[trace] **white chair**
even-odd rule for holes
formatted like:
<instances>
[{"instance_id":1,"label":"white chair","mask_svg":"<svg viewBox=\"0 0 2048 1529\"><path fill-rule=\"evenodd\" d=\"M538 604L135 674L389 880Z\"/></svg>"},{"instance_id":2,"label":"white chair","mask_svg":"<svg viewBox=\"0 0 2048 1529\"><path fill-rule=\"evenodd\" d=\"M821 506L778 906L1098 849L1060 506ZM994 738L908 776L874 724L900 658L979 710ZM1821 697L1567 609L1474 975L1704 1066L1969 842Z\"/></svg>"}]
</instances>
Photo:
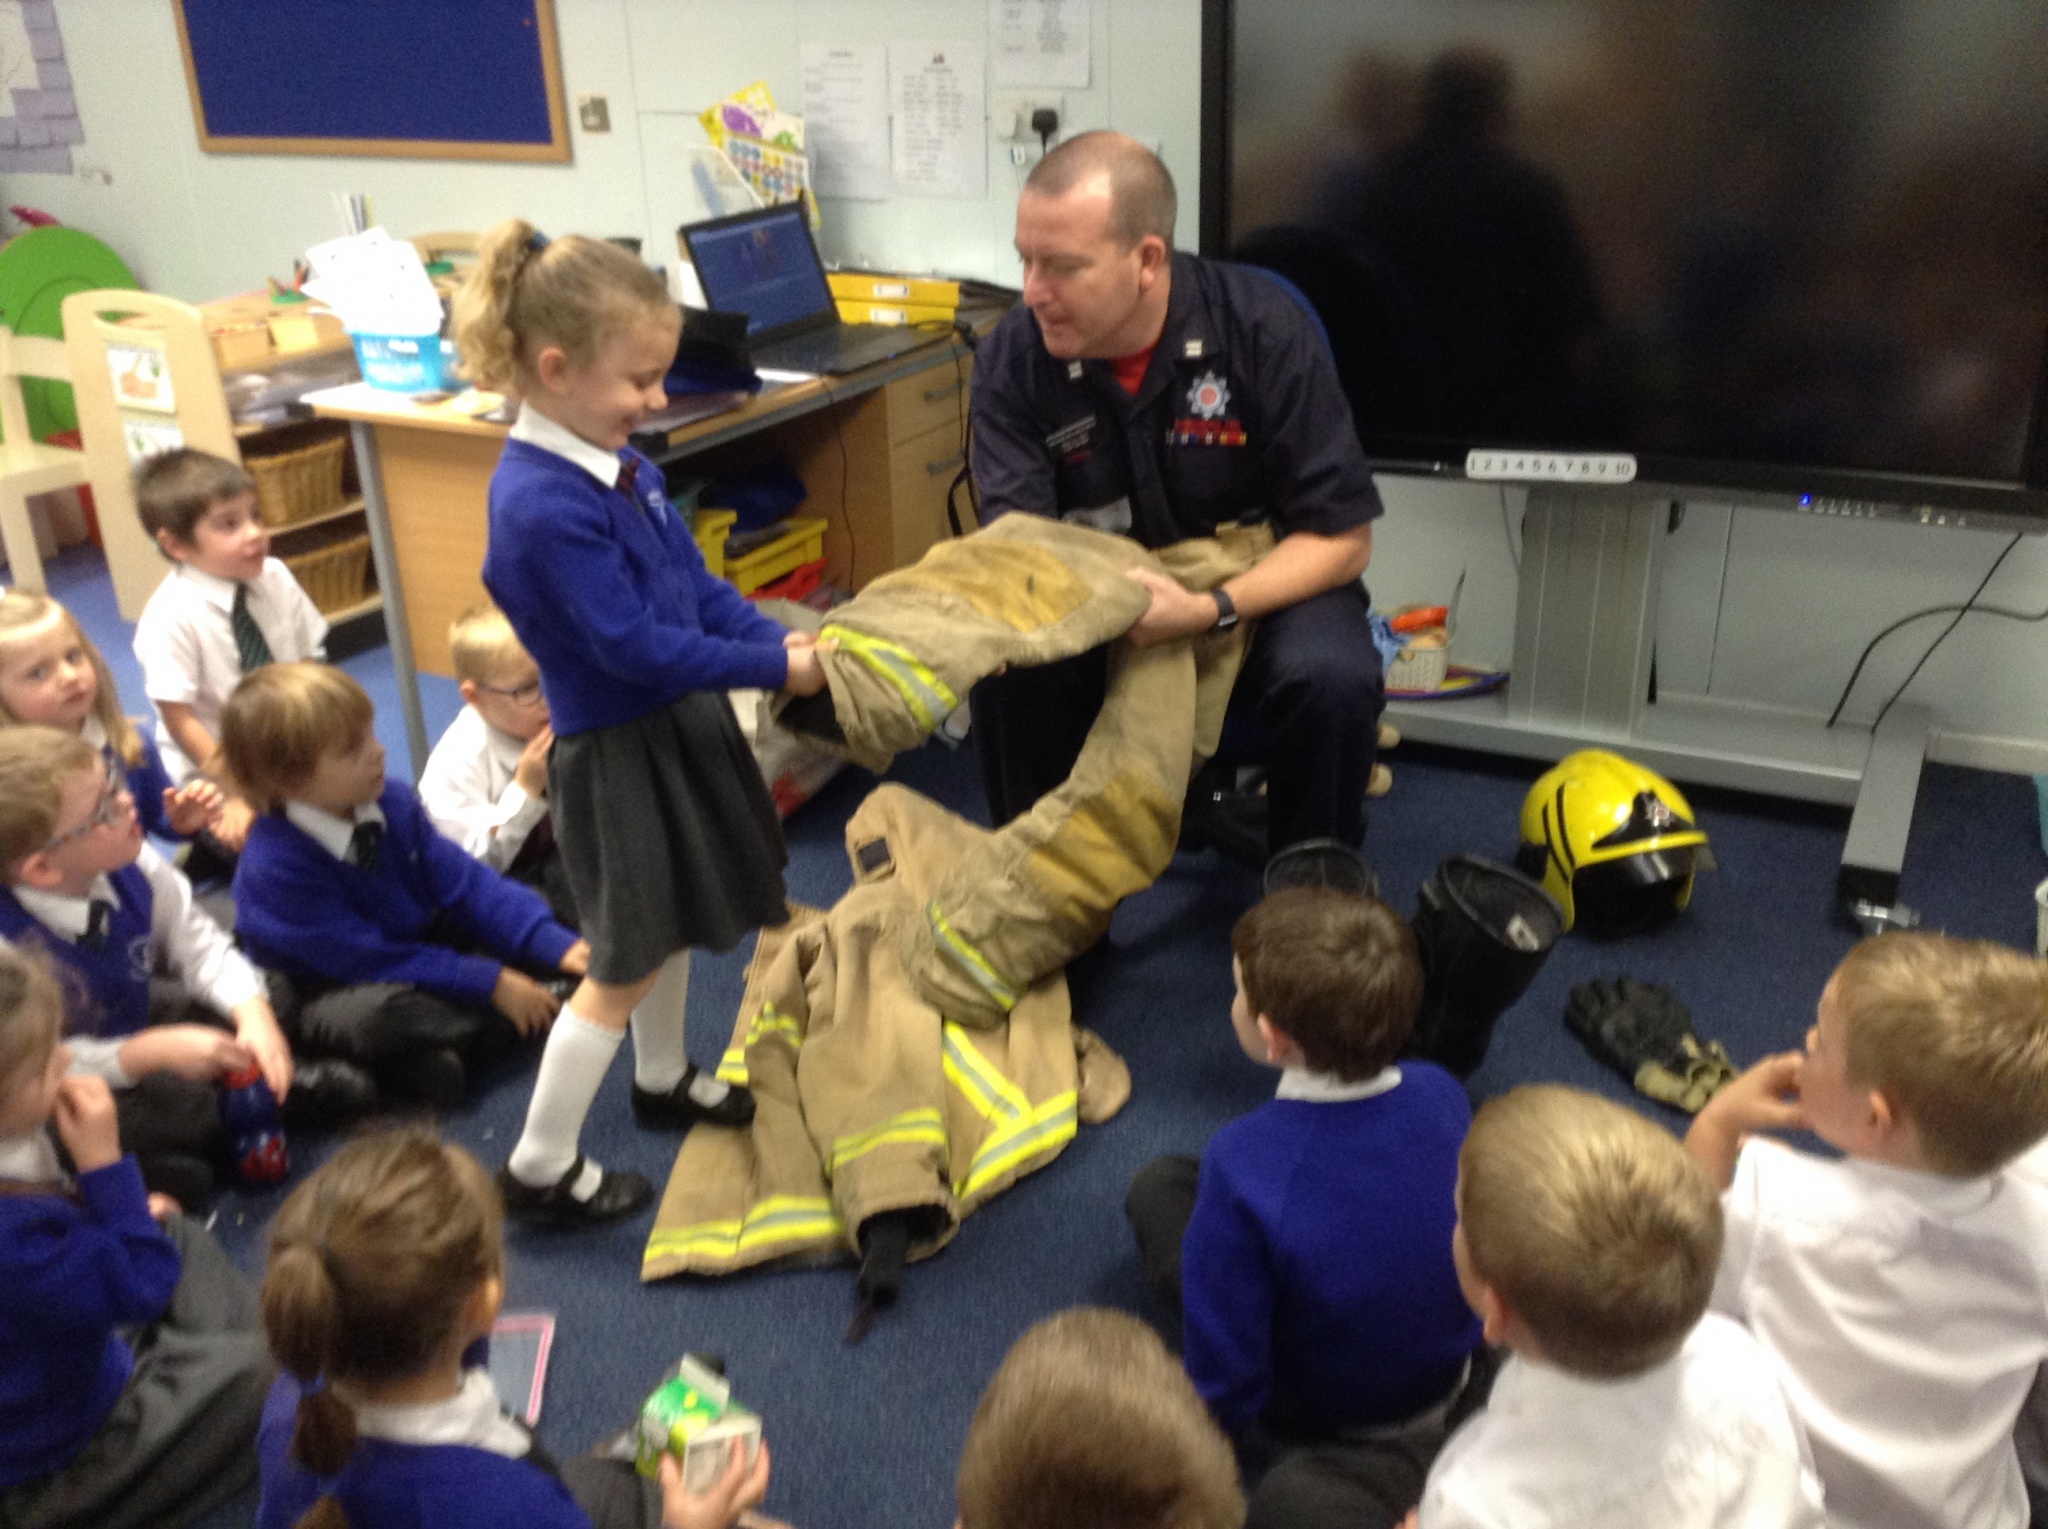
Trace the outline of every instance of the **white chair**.
<instances>
[{"instance_id":1,"label":"white chair","mask_svg":"<svg viewBox=\"0 0 2048 1529\"><path fill-rule=\"evenodd\" d=\"M84 452L37 442L31 435L20 383L23 376L70 382L72 377L65 343L58 339L19 335L0 325L0 459L0 545L4 548L13 585L40 593L46 588L41 557L27 502L30 497L87 483L89 476Z\"/></svg>"}]
</instances>

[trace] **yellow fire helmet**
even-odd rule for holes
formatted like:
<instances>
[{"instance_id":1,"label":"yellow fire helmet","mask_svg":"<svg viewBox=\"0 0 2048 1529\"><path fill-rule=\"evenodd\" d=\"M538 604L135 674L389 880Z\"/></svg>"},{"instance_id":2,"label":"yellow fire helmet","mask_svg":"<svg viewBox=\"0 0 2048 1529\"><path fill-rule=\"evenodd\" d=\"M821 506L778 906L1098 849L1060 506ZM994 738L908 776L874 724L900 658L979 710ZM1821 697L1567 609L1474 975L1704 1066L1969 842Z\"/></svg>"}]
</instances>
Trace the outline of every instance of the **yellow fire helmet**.
<instances>
[{"instance_id":1,"label":"yellow fire helmet","mask_svg":"<svg viewBox=\"0 0 2048 1529\"><path fill-rule=\"evenodd\" d=\"M1624 934L1648 928L1687 907L1696 871L1715 868L1706 836L1684 796L1669 781L1633 761L1605 750L1583 750L1569 755L1535 782L1524 801L1517 865L1524 873L1539 879L1565 912L1566 927L1596 934Z\"/></svg>"}]
</instances>

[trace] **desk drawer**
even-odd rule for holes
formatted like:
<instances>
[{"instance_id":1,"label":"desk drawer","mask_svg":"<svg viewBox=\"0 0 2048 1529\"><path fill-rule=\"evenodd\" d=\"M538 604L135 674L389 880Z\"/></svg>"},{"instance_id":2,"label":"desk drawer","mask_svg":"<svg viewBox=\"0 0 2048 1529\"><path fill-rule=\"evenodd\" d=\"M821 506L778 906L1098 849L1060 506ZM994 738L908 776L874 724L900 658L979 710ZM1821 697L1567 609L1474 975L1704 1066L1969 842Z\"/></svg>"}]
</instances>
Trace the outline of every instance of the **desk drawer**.
<instances>
[{"instance_id":1,"label":"desk drawer","mask_svg":"<svg viewBox=\"0 0 2048 1529\"><path fill-rule=\"evenodd\" d=\"M897 445L946 425L952 428L957 438L965 412L967 387L971 376L972 355L961 355L956 363L950 359L886 386L890 444Z\"/></svg>"},{"instance_id":2,"label":"desk drawer","mask_svg":"<svg viewBox=\"0 0 2048 1529\"><path fill-rule=\"evenodd\" d=\"M952 535L946 512L946 495L963 462L959 425L951 422L891 448L890 470L894 553L892 566L900 567L915 562L931 545ZM971 516L964 489L960 497L963 522Z\"/></svg>"}]
</instances>

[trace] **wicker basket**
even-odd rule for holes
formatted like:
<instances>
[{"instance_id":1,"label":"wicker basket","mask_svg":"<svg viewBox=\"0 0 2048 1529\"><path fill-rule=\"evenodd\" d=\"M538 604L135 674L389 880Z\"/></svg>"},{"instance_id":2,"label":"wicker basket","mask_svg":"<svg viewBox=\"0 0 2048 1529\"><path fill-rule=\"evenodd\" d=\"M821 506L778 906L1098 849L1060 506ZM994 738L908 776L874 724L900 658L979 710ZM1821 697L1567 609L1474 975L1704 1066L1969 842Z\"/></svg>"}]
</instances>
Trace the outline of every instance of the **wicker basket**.
<instances>
[{"instance_id":1,"label":"wicker basket","mask_svg":"<svg viewBox=\"0 0 2048 1529\"><path fill-rule=\"evenodd\" d=\"M349 440L345 435L337 435L297 448L268 455L246 457L244 465L253 478L264 520L273 529L293 525L339 508L343 501L343 468Z\"/></svg>"},{"instance_id":2,"label":"wicker basket","mask_svg":"<svg viewBox=\"0 0 2048 1529\"><path fill-rule=\"evenodd\" d=\"M366 596L371 547L367 533L360 533L319 548L285 557L283 562L317 608L326 616L361 602Z\"/></svg>"}]
</instances>

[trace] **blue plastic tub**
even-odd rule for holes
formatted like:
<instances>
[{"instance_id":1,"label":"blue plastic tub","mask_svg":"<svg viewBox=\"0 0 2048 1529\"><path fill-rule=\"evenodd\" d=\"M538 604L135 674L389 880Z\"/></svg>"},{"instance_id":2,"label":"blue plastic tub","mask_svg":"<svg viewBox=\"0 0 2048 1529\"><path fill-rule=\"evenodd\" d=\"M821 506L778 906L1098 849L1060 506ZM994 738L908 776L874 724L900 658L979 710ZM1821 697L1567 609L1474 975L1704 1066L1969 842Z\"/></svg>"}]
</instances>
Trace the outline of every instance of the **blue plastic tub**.
<instances>
[{"instance_id":1,"label":"blue plastic tub","mask_svg":"<svg viewBox=\"0 0 2048 1529\"><path fill-rule=\"evenodd\" d=\"M351 336L363 379L375 388L412 393L459 389L462 384L456 376L457 352L451 341L434 335L413 337L358 334Z\"/></svg>"}]
</instances>

